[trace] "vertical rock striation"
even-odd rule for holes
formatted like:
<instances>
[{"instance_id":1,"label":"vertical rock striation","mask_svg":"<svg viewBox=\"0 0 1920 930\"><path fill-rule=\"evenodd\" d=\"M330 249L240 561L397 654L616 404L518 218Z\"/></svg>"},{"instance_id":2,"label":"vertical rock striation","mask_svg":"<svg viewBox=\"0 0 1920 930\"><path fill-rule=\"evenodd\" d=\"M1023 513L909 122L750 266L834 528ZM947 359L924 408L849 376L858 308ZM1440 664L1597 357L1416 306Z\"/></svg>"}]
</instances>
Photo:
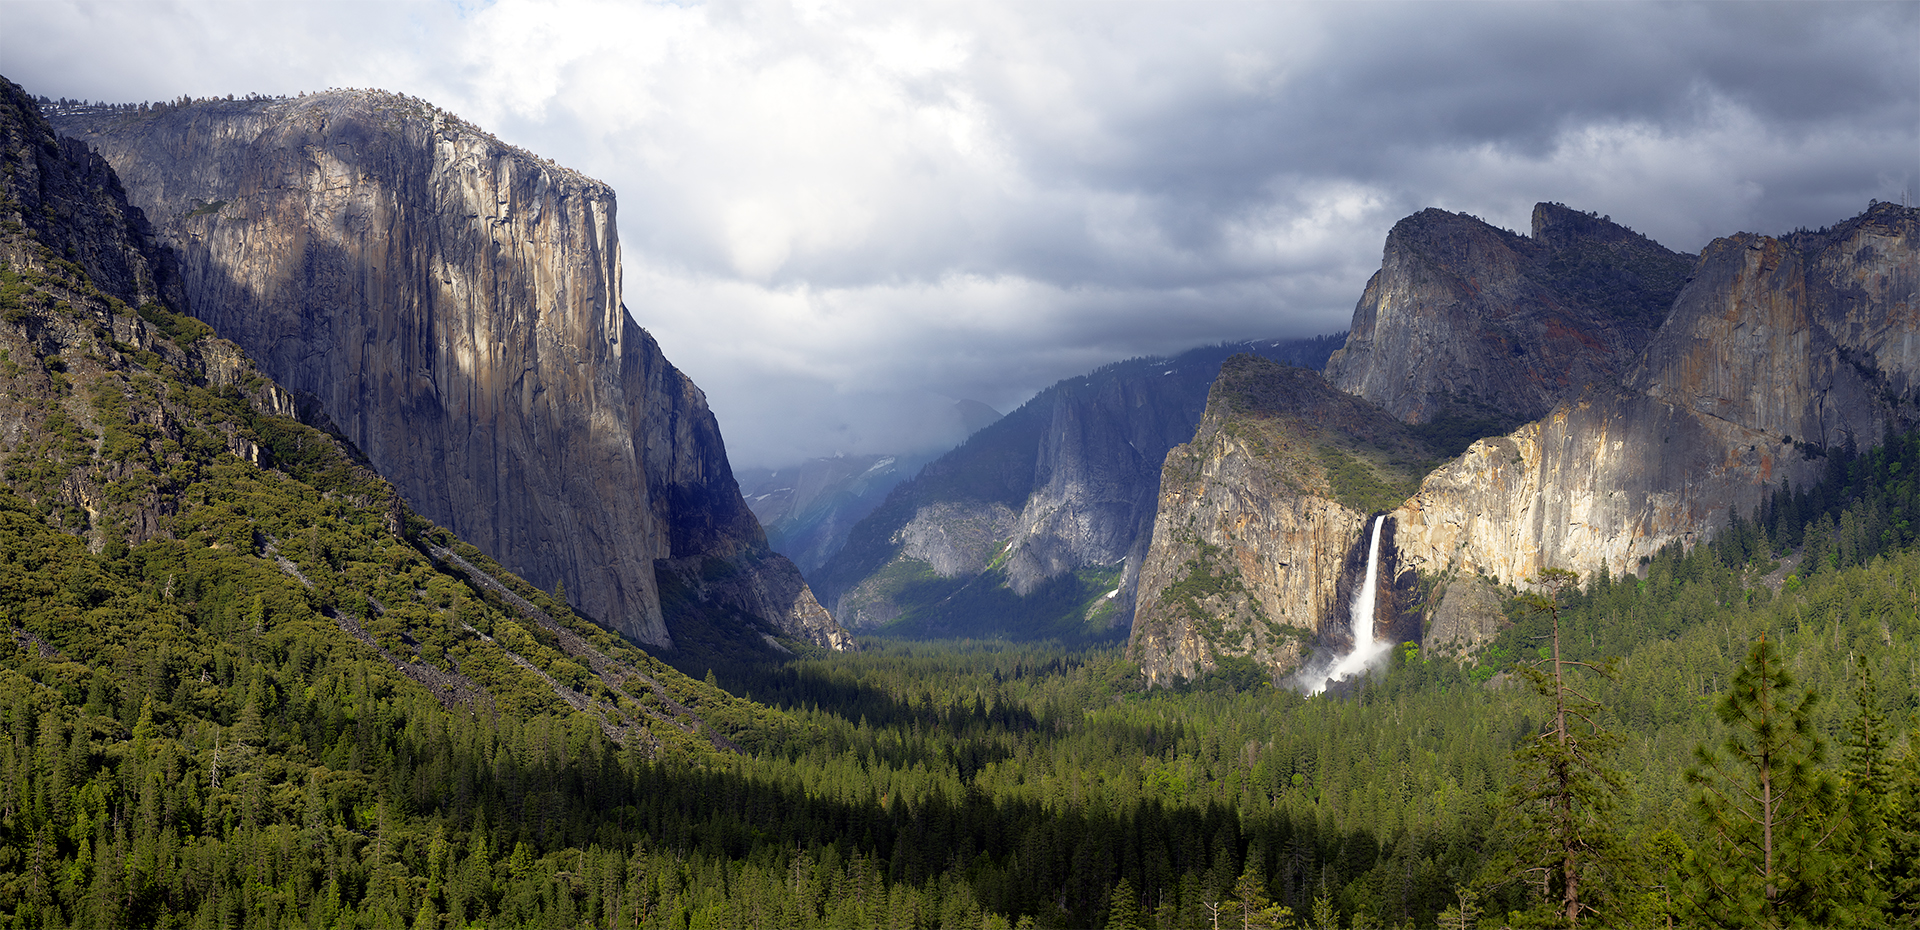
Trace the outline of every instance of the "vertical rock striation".
<instances>
[{"instance_id":1,"label":"vertical rock striation","mask_svg":"<svg viewBox=\"0 0 1920 930\"><path fill-rule=\"evenodd\" d=\"M1876 444L1888 429L1906 429L1920 421L1916 400L1916 274L1920 272L1919 210L1877 203L1868 212L1828 230L1779 239L1742 233L1710 243L1664 324L1617 389L1591 391L1505 437L1486 440L1431 476L1399 513L1402 556L1424 570L1464 569L1519 584L1549 566L1582 572L1626 569L1673 540L1692 545L1727 524L1733 510L1750 511L1773 484L1812 479L1822 450Z\"/></svg>"},{"instance_id":2,"label":"vertical rock striation","mask_svg":"<svg viewBox=\"0 0 1920 930\"><path fill-rule=\"evenodd\" d=\"M380 92L334 91L293 100L207 101L145 113L114 111L65 114L57 128L98 148L177 254L187 298L195 314L238 343L359 447L422 515L448 526L542 588L564 584L573 603L612 628L659 647L673 644L655 573L718 558L759 579L720 593L790 635L828 646L845 640L787 560L766 553L764 534L738 493L716 424L699 389L672 365L622 306L614 192L596 181L510 146L419 100Z\"/></svg>"},{"instance_id":3,"label":"vertical rock striation","mask_svg":"<svg viewBox=\"0 0 1920 930\"><path fill-rule=\"evenodd\" d=\"M1214 667L1220 656L1249 656L1277 676L1296 668L1312 641L1345 636L1346 602L1364 574L1369 501L1356 492L1354 471L1406 487L1423 471L1428 452L1408 429L1370 403L1329 387L1318 373L1243 355L1228 359L1210 393L1206 412L1191 442L1171 450L1165 461L1151 543L1141 574L1129 649L1153 684L1194 677Z\"/></svg>"}]
</instances>

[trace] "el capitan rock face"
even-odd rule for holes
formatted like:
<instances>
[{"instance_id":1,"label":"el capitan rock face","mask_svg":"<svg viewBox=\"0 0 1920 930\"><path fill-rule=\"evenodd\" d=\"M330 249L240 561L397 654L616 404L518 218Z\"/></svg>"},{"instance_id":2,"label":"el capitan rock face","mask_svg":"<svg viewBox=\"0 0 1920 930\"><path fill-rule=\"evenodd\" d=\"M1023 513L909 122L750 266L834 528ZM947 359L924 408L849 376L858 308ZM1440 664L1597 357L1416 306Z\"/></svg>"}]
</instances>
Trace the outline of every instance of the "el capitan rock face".
<instances>
[{"instance_id":1,"label":"el capitan rock face","mask_svg":"<svg viewBox=\"0 0 1920 930\"><path fill-rule=\"evenodd\" d=\"M416 99L378 92L331 91L294 100L207 101L145 113L82 111L57 116L56 127L98 148L177 254L189 306L351 439L421 514L451 528L542 588L564 583L572 602L602 622L649 644L672 644L655 569L684 572L701 560L720 559L759 579L716 592L792 636L830 646L845 640L786 559L766 553L764 534L737 492L718 429L701 394L622 307L614 193L604 185L509 145Z\"/></svg>"}]
</instances>

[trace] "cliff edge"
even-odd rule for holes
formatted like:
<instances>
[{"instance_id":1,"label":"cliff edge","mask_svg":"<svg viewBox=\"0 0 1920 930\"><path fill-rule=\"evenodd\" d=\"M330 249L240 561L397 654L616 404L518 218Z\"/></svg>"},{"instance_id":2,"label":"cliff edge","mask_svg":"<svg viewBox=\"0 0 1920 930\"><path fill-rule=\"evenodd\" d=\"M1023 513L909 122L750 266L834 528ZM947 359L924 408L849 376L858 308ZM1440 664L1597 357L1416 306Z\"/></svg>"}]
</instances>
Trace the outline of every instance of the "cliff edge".
<instances>
[{"instance_id":1,"label":"cliff edge","mask_svg":"<svg viewBox=\"0 0 1920 930\"><path fill-rule=\"evenodd\" d=\"M420 514L449 527L543 589L564 585L569 601L606 625L656 647L674 644L656 570L685 574L713 559L750 578L711 592L790 637L837 649L851 645L786 559L767 552L764 533L738 494L716 422L698 388L671 364L621 304L614 194L606 186L499 140L418 99L375 91L338 90L294 99L214 100L136 110L104 109L58 114L56 128L97 148L174 252L191 312L251 353L272 376L359 447Z\"/></svg>"}]
</instances>

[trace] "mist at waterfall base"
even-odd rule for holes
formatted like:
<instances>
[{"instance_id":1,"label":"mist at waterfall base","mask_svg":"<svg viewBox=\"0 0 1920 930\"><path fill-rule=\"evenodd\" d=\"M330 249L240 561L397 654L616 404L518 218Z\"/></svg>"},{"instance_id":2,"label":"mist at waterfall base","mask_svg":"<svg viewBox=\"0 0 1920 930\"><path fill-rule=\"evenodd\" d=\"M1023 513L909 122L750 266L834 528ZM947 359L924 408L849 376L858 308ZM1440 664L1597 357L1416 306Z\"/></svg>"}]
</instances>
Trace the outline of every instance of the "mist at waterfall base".
<instances>
[{"instance_id":1,"label":"mist at waterfall base","mask_svg":"<svg viewBox=\"0 0 1920 930\"><path fill-rule=\"evenodd\" d=\"M1380 541L1385 514L1376 517L1373 523L1365 579L1353 596L1350 608L1351 650L1345 654L1314 662L1293 677L1293 685L1308 695L1317 695L1325 691L1330 684L1363 675L1384 662L1391 652L1393 643L1375 638L1375 617Z\"/></svg>"}]
</instances>

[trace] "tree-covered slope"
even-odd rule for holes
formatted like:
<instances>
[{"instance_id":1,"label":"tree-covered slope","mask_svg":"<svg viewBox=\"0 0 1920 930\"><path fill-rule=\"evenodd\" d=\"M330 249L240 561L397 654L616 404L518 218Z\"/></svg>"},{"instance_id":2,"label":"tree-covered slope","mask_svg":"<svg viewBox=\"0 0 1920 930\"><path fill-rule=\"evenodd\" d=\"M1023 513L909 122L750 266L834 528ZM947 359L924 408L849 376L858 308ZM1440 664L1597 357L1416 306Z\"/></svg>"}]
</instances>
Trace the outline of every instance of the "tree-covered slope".
<instances>
[{"instance_id":1,"label":"tree-covered slope","mask_svg":"<svg viewBox=\"0 0 1920 930\"><path fill-rule=\"evenodd\" d=\"M28 925L158 925L177 921L283 923L296 907L377 913L383 885L432 874L426 845L406 861L398 840L440 828L483 829L487 811L541 810L525 823L545 843L591 836L603 814L596 796L649 760L708 760L780 732L783 719L673 671L416 515L342 440L297 421L290 396L199 321L176 312L167 267L105 165L82 146L56 140L19 87L0 83L0 560L0 611L9 631L0 648L0 795L0 919Z\"/></svg>"}]
</instances>

